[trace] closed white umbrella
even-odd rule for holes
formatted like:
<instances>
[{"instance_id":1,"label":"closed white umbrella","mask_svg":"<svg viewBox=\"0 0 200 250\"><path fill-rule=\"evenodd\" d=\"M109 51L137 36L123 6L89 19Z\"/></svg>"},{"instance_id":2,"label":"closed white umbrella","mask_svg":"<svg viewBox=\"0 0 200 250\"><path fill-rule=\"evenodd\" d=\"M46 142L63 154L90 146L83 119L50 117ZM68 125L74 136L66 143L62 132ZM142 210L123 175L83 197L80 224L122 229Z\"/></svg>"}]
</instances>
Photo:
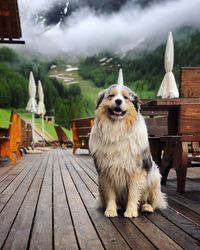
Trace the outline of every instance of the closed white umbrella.
<instances>
[{"instance_id":1,"label":"closed white umbrella","mask_svg":"<svg viewBox=\"0 0 200 250\"><path fill-rule=\"evenodd\" d=\"M119 69L118 80L118 85L124 86L122 85L124 85L123 77L123 73L121 68Z\"/></svg>"},{"instance_id":2,"label":"closed white umbrella","mask_svg":"<svg viewBox=\"0 0 200 250\"><path fill-rule=\"evenodd\" d=\"M175 98L179 97L179 94L175 79L174 75L172 71L173 70L174 58L174 48L173 37L172 32L169 32L168 36L167 45L166 43L165 57L164 64L166 73L164 77L158 92L157 95L157 96L161 96L163 98Z\"/></svg>"},{"instance_id":3,"label":"closed white umbrella","mask_svg":"<svg viewBox=\"0 0 200 250\"><path fill-rule=\"evenodd\" d=\"M44 133L44 116L46 112L45 106L44 103L44 95L42 85L40 79L38 82L38 92L39 100L37 110L37 114L40 115L41 115L42 119L42 135L43 141L45 140Z\"/></svg>"},{"instance_id":4,"label":"closed white umbrella","mask_svg":"<svg viewBox=\"0 0 200 250\"><path fill-rule=\"evenodd\" d=\"M29 99L26 109L28 112L32 113L32 143L34 148L35 140L35 128L34 115L37 111L37 105L35 97L36 97L36 87L34 77L32 72L30 72L29 79Z\"/></svg>"}]
</instances>

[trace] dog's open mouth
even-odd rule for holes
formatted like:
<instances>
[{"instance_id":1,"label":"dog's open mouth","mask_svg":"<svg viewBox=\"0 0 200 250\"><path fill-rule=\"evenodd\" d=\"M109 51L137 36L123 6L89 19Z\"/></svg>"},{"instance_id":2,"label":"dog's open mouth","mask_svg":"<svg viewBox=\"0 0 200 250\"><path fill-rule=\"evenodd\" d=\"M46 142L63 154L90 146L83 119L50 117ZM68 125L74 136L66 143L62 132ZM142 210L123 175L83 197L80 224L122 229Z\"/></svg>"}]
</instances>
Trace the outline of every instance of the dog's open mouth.
<instances>
[{"instance_id":1,"label":"dog's open mouth","mask_svg":"<svg viewBox=\"0 0 200 250\"><path fill-rule=\"evenodd\" d=\"M123 111L121 108L117 107L113 109L109 108L108 110L110 115L112 116L121 117L125 115L126 111Z\"/></svg>"}]
</instances>

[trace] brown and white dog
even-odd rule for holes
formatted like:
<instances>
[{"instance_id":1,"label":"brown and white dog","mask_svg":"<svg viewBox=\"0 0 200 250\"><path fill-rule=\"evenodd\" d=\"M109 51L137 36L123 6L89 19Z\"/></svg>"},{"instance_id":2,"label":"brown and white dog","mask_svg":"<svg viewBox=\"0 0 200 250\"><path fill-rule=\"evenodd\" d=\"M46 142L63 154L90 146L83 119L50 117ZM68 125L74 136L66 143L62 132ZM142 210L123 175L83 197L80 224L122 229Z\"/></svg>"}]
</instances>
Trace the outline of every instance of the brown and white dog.
<instances>
[{"instance_id":1,"label":"brown and white dog","mask_svg":"<svg viewBox=\"0 0 200 250\"><path fill-rule=\"evenodd\" d=\"M138 216L138 207L144 212L152 212L156 209L165 209L167 205L165 196L161 191L160 183L161 177L157 166L152 159L149 146L147 130L144 119L140 113L138 98L135 93L125 86L113 85L100 93L97 101L95 122L90 135L89 144L90 151L93 156L98 174L99 190L102 203L105 210L105 216L109 217L113 217L117 216L117 205L125 210L124 216L130 218Z\"/></svg>"}]
</instances>

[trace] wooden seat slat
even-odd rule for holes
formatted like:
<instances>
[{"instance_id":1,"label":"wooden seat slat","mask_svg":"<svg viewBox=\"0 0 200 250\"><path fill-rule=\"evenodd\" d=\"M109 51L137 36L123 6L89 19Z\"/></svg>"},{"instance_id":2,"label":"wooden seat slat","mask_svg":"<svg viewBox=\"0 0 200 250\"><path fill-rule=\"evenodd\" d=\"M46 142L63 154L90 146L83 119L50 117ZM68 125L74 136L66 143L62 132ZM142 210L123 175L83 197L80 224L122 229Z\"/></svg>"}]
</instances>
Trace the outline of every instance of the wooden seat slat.
<instances>
[{"instance_id":1,"label":"wooden seat slat","mask_svg":"<svg viewBox=\"0 0 200 250\"><path fill-rule=\"evenodd\" d=\"M80 127L82 128L77 128L76 130L78 135L80 136L84 136L89 134L91 131L91 127Z\"/></svg>"},{"instance_id":2,"label":"wooden seat slat","mask_svg":"<svg viewBox=\"0 0 200 250\"><path fill-rule=\"evenodd\" d=\"M73 119L71 121L72 124L74 122L76 125L76 127L91 127L91 120L95 119L93 118L95 117L83 117L85 118Z\"/></svg>"},{"instance_id":3,"label":"wooden seat slat","mask_svg":"<svg viewBox=\"0 0 200 250\"><path fill-rule=\"evenodd\" d=\"M161 156L164 145L164 143L159 139L163 136L168 134L168 111L150 110L143 110L143 106L142 105L141 113L144 117L147 128L150 147L151 152L153 159L159 167L161 163Z\"/></svg>"},{"instance_id":4,"label":"wooden seat slat","mask_svg":"<svg viewBox=\"0 0 200 250\"><path fill-rule=\"evenodd\" d=\"M195 105L187 104L185 105L181 105L180 110L180 118L178 126L179 130L178 131L179 134L186 134L195 135L195 134L200 136L200 105L196 104Z\"/></svg>"},{"instance_id":5,"label":"wooden seat slat","mask_svg":"<svg viewBox=\"0 0 200 250\"><path fill-rule=\"evenodd\" d=\"M60 146L65 147L72 147L72 142L68 137L64 130L63 130L62 126L54 126L58 139L58 144L59 142ZM56 144L56 141L55 142Z\"/></svg>"}]
</instances>

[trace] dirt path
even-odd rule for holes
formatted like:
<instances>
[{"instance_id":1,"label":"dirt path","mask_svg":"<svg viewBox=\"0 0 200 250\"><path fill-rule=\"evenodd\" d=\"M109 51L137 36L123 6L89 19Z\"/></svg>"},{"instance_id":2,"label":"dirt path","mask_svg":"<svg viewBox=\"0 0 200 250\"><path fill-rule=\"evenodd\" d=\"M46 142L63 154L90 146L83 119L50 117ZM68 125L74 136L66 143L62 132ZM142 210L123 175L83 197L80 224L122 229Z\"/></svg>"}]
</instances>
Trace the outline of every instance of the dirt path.
<instances>
[{"instance_id":1,"label":"dirt path","mask_svg":"<svg viewBox=\"0 0 200 250\"><path fill-rule=\"evenodd\" d=\"M59 80L63 81L64 84L67 85L78 83L77 79L74 77L73 72L78 70L78 68L74 67L68 67L70 66L69 64L67 68L67 65L66 68L62 67L55 67L52 69L51 69L50 73L50 77L55 78Z\"/></svg>"}]
</instances>

